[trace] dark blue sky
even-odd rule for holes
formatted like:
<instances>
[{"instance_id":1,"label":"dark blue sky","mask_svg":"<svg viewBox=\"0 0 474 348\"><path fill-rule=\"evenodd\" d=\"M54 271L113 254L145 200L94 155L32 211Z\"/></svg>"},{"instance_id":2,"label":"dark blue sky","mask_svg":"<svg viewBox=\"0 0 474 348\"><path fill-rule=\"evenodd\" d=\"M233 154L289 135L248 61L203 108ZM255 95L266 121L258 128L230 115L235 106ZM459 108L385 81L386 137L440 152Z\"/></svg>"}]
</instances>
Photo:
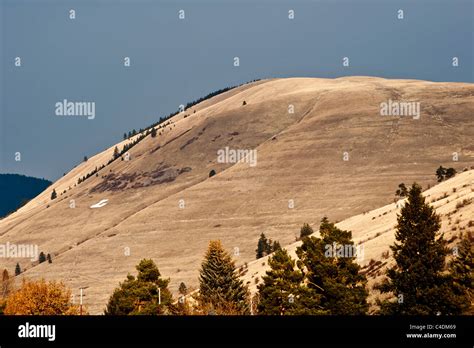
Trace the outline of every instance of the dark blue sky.
<instances>
[{"instance_id":1,"label":"dark blue sky","mask_svg":"<svg viewBox=\"0 0 474 348\"><path fill-rule=\"evenodd\" d=\"M304 76L309 77L336 77L348 75L366 75L393 78L410 78L437 81L456 81L473 82L473 52L474 12L472 0L346 1L333 0L315 1L242 1L222 0L164 1L84 0L80 1L40 0L0 0L0 82L0 173L20 173L54 180L81 161L84 155L90 156L120 140L125 131L146 126L176 110L179 104L185 104L215 90L259 78ZM96 119L69 117L62 118L55 115L55 103L64 99L75 101L92 101L96 103ZM341 67L343 56L350 57L350 68ZM453 56L459 57L460 67L452 68L451 62ZM122 63L125 56L131 57L131 67L125 68ZM405 20L397 20L397 9L404 9ZM69 9L76 9L76 20L69 20ZM186 20L178 20L179 9L185 9ZM22 67L14 67L14 57L21 57ZM23 161L15 163L14 154L21 151ZM295 10L295 20L288 20L288 9ZM233 67L234 56L240 57L240 68Z\"/></svg>"}]
</instances>

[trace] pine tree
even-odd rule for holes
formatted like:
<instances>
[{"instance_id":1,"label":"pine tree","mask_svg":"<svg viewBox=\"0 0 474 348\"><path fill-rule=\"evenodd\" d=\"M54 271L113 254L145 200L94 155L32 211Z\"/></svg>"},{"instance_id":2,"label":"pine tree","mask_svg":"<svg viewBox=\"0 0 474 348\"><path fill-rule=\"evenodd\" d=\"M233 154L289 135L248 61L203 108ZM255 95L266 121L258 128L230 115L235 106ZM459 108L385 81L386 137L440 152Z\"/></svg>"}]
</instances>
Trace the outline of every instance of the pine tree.
<instances>
[{"instance_id":1,"label":"pine tree","mask_svg":"<svg viewBox=\"0 0 474 348\"><path fill-rule=\"evenodd\" d=\"M174 312L173 299L171 293L168 288L169 279L162 279L159 271L154 262L149 259L143 259L136 267L138 274L136 278L129 274L124 282L119 284L119 288L115 289L106 307L105 314L108 315L153 315L168 314Z\"/></svg>"},{"instance_id":2,"label":"pine tree","mask_svg":"<svg viewBox=\"0 0 474 348\"><path fill-rule=\"evenodd\" d=\"M274 241L272 247L272 252L275 252L281 249L282 249L282 248L279 242L278 241Z\"/></svg>"},{"instance_id":3,"label":"pine tree","mask_svg":"<svg viewBox=\"0 0 474 348\"><path fill-rule=\"evenodd\" d=\"M42 252L40 252L39 257L39 263L45 262L46 261L46 257L44 253Z\"/></svg>"},{"instance_id":4,"label":"pine tree","mask_svg":"<svg viewBox=\"0 0 474 348\"><path fill-rule=\"evenodd\" d=\"M267 244L265 246L265 255L270 255L273 251L273 247L274 241L273 243L272 239L268 239Z\"/></svg>"},{"instance_id":5,"label":"pine tree","mask_svg":"<svg viewBox=\"0 0 474 348\"><path fill-rule=\"evenodd\" d=\"M220 314L226 314L230 313L237 314L246 314L250 311L247 301L248 289L245 287L235 271L235 265L230 256L224 249L220 241L211 241L203 262L202 262L199 279L200 285L199 301L202 307L209 308L208 313L212 312Z\"/></svg>"},{"instance_id":6,"label":"pine tree","mask_svg":"<svg viewBox=\"0 0 474 348\"><path fill-rule=\"evenodd\" d=\"M156 128L153 127L151 131L151 137L155 138L157 134L157 132Z\"/></svg>"},{"instance_id":7,"label":"pine tree","mask_svg":"<svg viewBox=\"0 0 474 348\"><path fill-rule=\"evenodd\" d=\"M436 171L436 175L439 183L445 179L446 172L446 169L444 167L440 166Z\"/></svg>"},{"instance_id":8,"label":"pine tree","mask_svg":"<svg viewBox=\"0 0 474 348\"><path fill-rule=\"evenodd\" d=\"M391 248L396 265L386 271L388 277L378 287L382 293L391 293L396 297L380 302L380 314L419 315L452 314L460 313L459 306L451 288L449 276L443 274L447 252L446 243L439 231L440 227L440 218L429 204L425 203L421 186L415 183L409 190L407 203L402 209L398 219L397 229L395 234L396 242Z\"/></svg>"},{"instance_id":9,"label":"pine tree","mask_svg":"<svg viewBox=\"0 0 474 348\"><path fill-rule=\"evenodd\" d=\"M48 264L49 262L51 265L52 261L51 256L48 252L47 257Z\"/></svg>"},{"instance_id":10,"label":"pine tree","mask_svg":"<svg viewBox=\"0 0 474 348\"><path fill-rule=\"evenodd\" d=\"M113 158L116 159L119 155L119 150L117 146L115 146L113 154Z\"/></svg>"},{"instance_id":11,"label":"pine tree","mask_svg":"<svg viewBox=\"0 0 474 348\"><path fill-rule=\"evenodd\" d=\"M181 282L179 288L179 293L184 296L187 294L187 288L184 282Z\"/></svg>"},{"instance_id":12,"label":"pine tree","mask_svg":"<svg viewBox=\"0 0 474 348\"><path fill-rule=\"evenodd\" d=\"M300 237L301 239L312 234L313 233L313 229L308 225L310 224L304 223L300 230Z\"/></svg>"},{"instance_id":13,"label":"pine tree","mask_svg":"<svg viewBox=\"0 0 474 348\"><path fill-rule=\"evenodd\" d=\"M124 133L123 136L123 140L126 140L127 138L127 133Z\"/></svg>"},{"instance_id":14,"label":"pine tree","mask_svg":"<svg viewBox=\"0 0 474 348\"><path fill-rule=\"evenodd\" d=\"M400 183L396 192L396 196L403 198L407 196L408 192L408 190L404 183Z\"/></svg>"},{"instance_id":15,"label":"pine tree","mask_svg":"<svg viewBox=\"0 0 474 348\"><path fill-rule=\"evenodd\" d=\"M259 297L259 302L257 308L259 314L268 315L293 315L302 313L302 307L306 308L306 304L301 297L304 295L302 282L303 278L303 274L299 270L295 270L295 261L289 255L286 250L280 248L273 256L268 259L268 263L270 268L262 278L263 282L258 285Z\"/></svg>"},{"instance_id":16,"label":"pine tree","mask_svg":"<svg viewBox=\"0 0 474 348\"><path fill-rule=\"evenodd\" d=\"M352 235L350 231L343 231L338 228L325 217L321 220L320 231L321 239L313 236L304 238L301 246L297 248L296 252L299 258L298 265L305 275L305 283L308 289L307 296L311 297L320 296L320 305L322 309L333 315L355 315L366 314L368 308L367 299L366 280L365 276L359 273L360 267L355 261L357 250L352 240Z\"/></svg>"},{"instance_id":17,"label":"pine tree","mask_svg":"<svg viewBox=\"0 0 474 348\"><path fill-rule=\"evenodd\" d=\"M21 268L19 264L20 263L17 263L15 269L15 276L19 276L17 275L21 274Z\"/></svg>"},{"instance_id":18,"label":"pine tree","mask_svg":"<svg viewBox=\"0 0 474 348\"><path fill-rule=\"evenodd\" d=\"M453 168L449 168L447 169L446 170L445 175L445 179L448 179L454 177L456 174L456 170Z\"/></svg>"},{"instance_id":19,"label":"pine tree","mask_svg":"<svg viewBox=\"0 0 474 348\"><path fill-rule=\"evenodd\" d=\"M450 266L451 278L453 282L453 292L458 298L458 302L460 305L462 313L470 314L474 314L473 301L474 303L474 257L473 246L468 237L464 237L461 241L456 250L455 254L455 258L451 261Z\"/></svg>"},{"instance_id":20,"label":"pine tree","mask_svg":"<svg viewBox=\"0 0 474 348\"><path fill-rule=\"evenodd\" d=\"M209 173L209 178L215 176L216 174L216 172L213 168Z\"/></svg>"},{"instance_id":21,"label":"pine tree","mask_svg":"<svg viewBox=\"0 0 474 348\"><path fill-rule=\"evenodd\" d=\"M260 237L257 244L256 255L256 259L258 259L266 255L266 251L268 250L268 241L264 233L261 233Z\"/></svg>"},{"instance_id":22,"label":"pine tree","mask_svg":"<svg viewBox=\"0 0 474 348\"><path fill-rule=\"evenodd\" d=\"M53 200L57 198L57 194L54 188L51 195L51 200Z\"/></svg>"}]
</instances>

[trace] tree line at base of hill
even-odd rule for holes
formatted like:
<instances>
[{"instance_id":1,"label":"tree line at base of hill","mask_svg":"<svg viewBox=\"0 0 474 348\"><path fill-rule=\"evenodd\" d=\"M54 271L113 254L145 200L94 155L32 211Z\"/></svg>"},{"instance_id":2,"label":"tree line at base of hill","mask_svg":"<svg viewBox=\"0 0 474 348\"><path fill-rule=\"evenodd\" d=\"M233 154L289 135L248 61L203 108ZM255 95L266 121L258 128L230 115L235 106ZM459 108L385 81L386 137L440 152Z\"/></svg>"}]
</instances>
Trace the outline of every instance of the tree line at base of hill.
<instances>
[{"instance_id":1,"label":"tree line at base of hill","mask_svg":"<svg viewBox=\"0 0 474 348\"><path fill-rule=\"evenodd\" d=\"M191 292L183 282L179 288L180 297L175 300L169 288L170 279L164 279L155 263L150 259L142 259L136 268L137 276L129 275L114 291L110 297L105 310L105 315L360 315L369 314L367 279L357 261L361 245L356 245L352 239L352 233L341 229L324 217L319 225L319 236L312 235L305 225L295 259L284 248L278 247L269 256L268 262L269 268L258 285L256 293L252 296L249 290L248 283L244 284L232 258L220 241L211 241L202 261L199 276L199 289ZM381 295L372 314L391 315L456 315L473 313L473 250L471 240L465 236L453 250L448 249L446 241L440 231L440 219L432 207L425 202L420 185L414 184L407 192L407 201L397 219L395 242L391 247L395 264L387 269L385 279L374 287ZM7 314L24 314L41 311L34 309L38 296L31 291L36 288L28 283L17 290L12 290L9 278L3 278L0 289L7 289L0 298L0 310ZM63 314L76 313L76 306L64 300L68 290L61 288L56 298L51 299L52 309L42 304L42 314L48 313ZM37 290L43 296L49 285L54 289L58 287L57 283L49 284L42 281Z\"/></svg>"}]
</instances>

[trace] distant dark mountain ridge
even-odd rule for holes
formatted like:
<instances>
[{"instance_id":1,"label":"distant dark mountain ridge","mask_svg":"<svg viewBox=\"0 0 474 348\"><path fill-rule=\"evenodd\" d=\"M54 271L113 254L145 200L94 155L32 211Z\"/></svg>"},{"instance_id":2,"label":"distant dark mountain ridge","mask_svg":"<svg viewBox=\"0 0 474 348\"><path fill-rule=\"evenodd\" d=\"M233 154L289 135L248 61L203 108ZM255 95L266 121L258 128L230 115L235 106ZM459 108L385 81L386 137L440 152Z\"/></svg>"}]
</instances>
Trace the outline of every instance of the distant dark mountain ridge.
<instances>
[{"instance_id":1,"label":"distant dark mountain ridge","mask_svg":"<svg viewBox=\"0 0 474 348\"><path fill-rule=\"evenodd\" d=\"M2 218L18 209L40 193L53 183L49 181L42 179L16 174L0 174L0 192L1 196L0 203L0 218Z\"/></svg>"}]
</instances>

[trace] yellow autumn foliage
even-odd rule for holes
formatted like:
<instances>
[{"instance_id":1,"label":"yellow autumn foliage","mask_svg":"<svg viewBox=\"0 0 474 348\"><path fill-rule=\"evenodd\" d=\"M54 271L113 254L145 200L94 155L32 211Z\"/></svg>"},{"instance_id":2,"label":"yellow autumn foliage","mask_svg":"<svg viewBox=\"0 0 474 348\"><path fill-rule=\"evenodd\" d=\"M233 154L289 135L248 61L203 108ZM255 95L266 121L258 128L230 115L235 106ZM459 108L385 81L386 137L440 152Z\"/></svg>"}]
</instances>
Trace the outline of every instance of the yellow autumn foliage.
<instances>
[{"instance_id":1,"label":"yellow autumn foliage","mask_svg":"<svg viewBox=\"0 0 474 348\"><path fill-rule=\"evenodd\" d=\"M62 282L46 281L43 279L38 281L33 281L23 280L22 286L17 290L13 292L8 296L4 312L5 315L79 315L79 307L71 303L71 292Z\"/></svg>"}]
</instances>

